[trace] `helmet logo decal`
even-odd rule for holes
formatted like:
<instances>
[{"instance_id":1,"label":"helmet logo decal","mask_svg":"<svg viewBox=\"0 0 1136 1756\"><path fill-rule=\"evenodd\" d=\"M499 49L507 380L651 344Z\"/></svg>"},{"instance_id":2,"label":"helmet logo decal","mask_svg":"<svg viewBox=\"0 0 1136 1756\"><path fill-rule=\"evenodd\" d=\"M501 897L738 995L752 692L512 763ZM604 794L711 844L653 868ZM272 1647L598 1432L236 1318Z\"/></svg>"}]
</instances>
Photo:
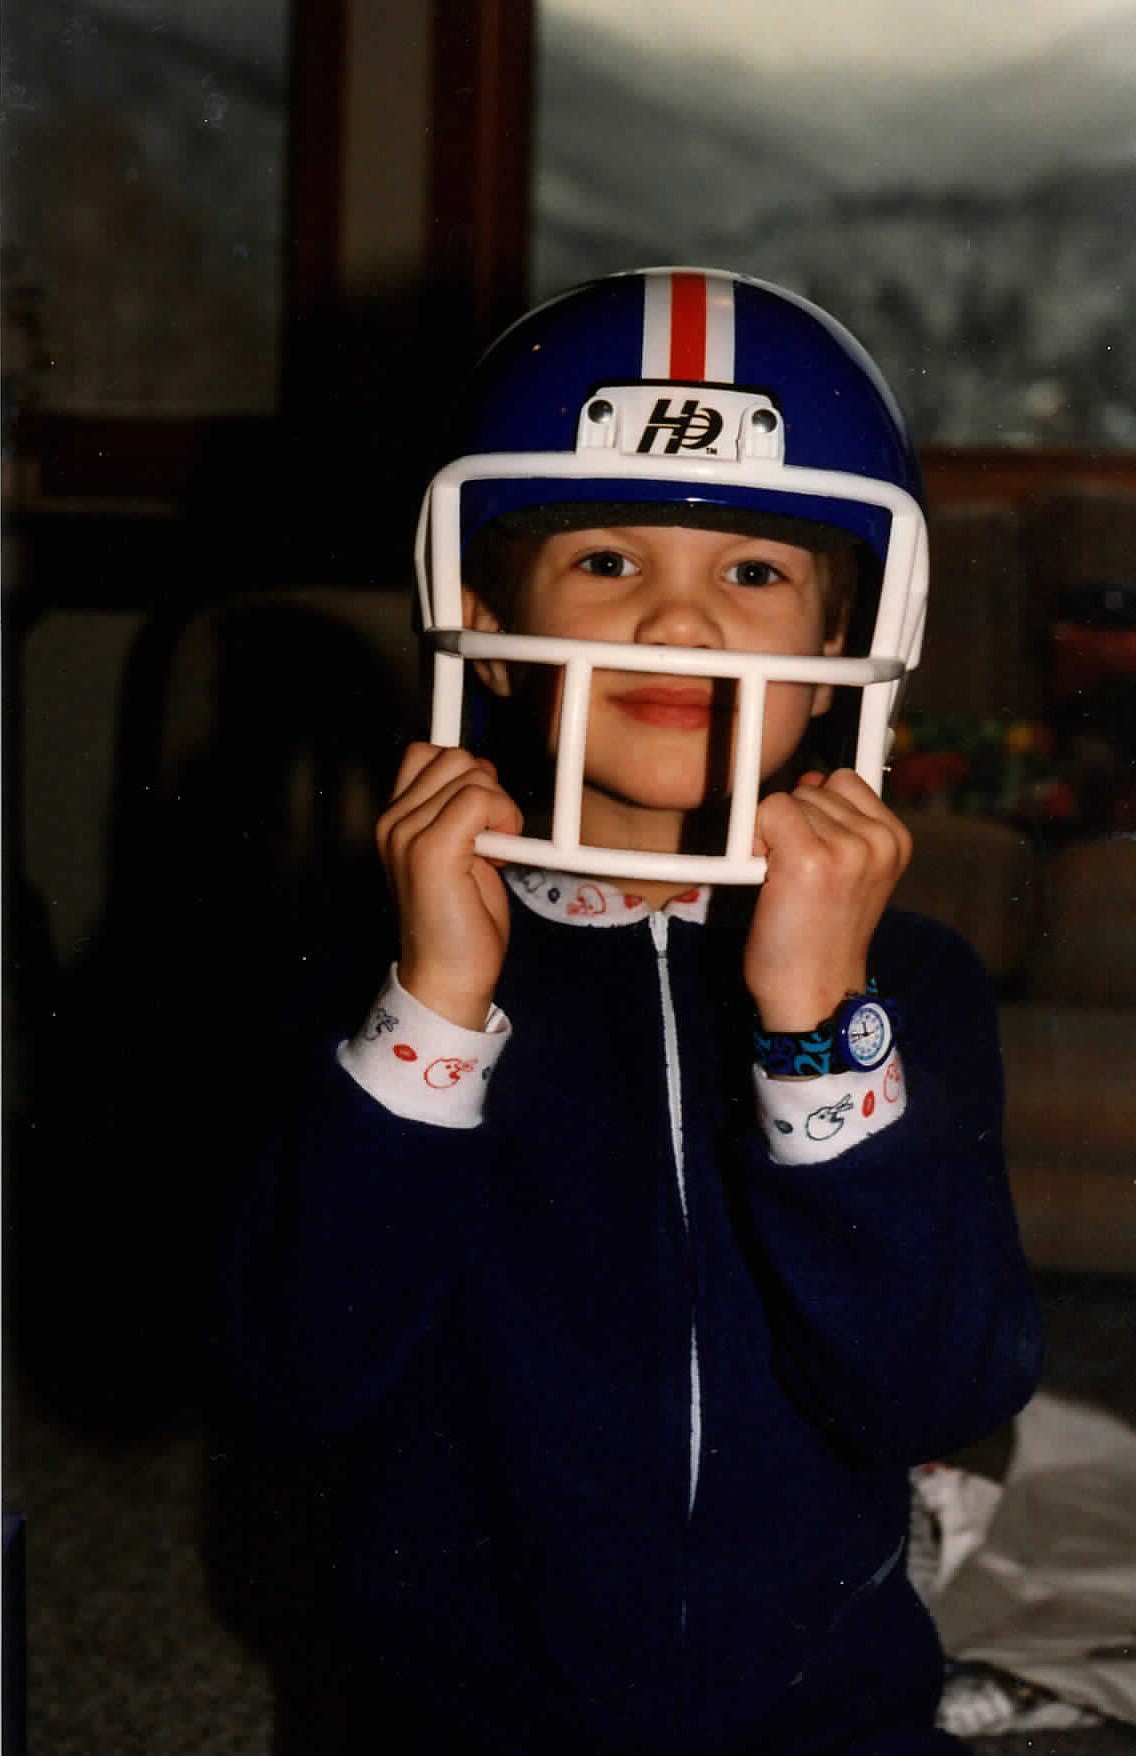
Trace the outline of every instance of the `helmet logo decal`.
<instances>
[{"instance_id":1,"label":"helmet logo decal","mask_svg":"<svg viewBox=\"0 0 1136 1756\"><path fill-rule=\"evenodd\" d=\"M667 454L676 454L680 449L699 450L709 449L722 432L724 418L717 410L692 398L685 399L677 413L672 412L669 399L661 396L655 403L650 419L643 430L636 448L640 454L652 451L656 438L666 434L666 443L662 448Z\"/></svg>"},{"instance_id":2,"label":"helmet logo decal","mask_svg":"<svg viewBox=\"0 0 1136 1756\"><path fill-rule=\"evenodd\" d=\"M784 461L785 423L770 394L756 389L739 389L714 383L682 384L647 380L638 383L601 385L587 397L577 424L577 451L614 451L626 456L687 457L737 462L753 459Z\"/></svg>"}]
</instances>

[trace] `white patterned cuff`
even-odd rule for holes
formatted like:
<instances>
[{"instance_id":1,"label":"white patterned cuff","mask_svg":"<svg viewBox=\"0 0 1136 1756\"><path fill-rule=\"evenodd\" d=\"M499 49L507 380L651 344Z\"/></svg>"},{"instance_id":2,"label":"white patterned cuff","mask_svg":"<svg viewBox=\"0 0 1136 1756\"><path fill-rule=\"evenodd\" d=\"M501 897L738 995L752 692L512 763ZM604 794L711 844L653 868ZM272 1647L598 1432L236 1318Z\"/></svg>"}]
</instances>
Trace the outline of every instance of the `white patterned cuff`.
<instances>
[{"instance_id":1,"label":"white patterned cuff","mask_svg":"<svg viewBox=\"0 0 1136 1756\"><path fill-rule=\"evenodd\" d=\"M351 1077L385 1108L400 1116L455 1129L475 1128L481 1121L488 1082L511 1033L511 1024L499 1007L491 1006L482 1032L451 1024L402 988L394 965L360 1032L338 1047L338 1060Z\"/></svg>"},{"instance_id":2,"label":"white patterned cuff","mask_svg":"<svg viewBox=\"0 0 1136 1756\"><path fill-rule=\"evenodd\" d=\"M870 1072L834 1073L806 1079L772 1078L755 1064L754 1077L759 1115L774 1161L783 1164L812 1164L832 1159L899 1120L906 1107L906 1087L900 1055L894 1051L884 1065Z\"/></svg>"}]
</instances>

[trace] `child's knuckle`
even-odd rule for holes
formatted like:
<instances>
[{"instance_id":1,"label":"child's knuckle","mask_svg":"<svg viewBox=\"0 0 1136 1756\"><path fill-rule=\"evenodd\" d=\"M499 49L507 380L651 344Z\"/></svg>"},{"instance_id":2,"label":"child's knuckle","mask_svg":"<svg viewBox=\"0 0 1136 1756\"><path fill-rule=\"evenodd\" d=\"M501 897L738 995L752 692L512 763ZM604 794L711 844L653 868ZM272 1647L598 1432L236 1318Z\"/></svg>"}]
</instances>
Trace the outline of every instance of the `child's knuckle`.
<instances>
[{"instance_id":1,"label":"child's knuckle","mask_svg":"<svg viewBox=\"0 0 1136 1756\"><path fill-rule=\"evenodd\" d=\"M897 844L893 831L887 823L869 819L866 824L864 832L865 845L874 862L888 865L894 861Z\"/></svg>"},{"instance_id":2,"label":"child's knuckle","mask_svg":"<svg viewBox=\"0 0 1136 1756\"><path fill-rule=\"evenodd\" d=\"M820 844L815 844L801 851L797 865L797 873L799 881L807 885L826 888L831 880L833 869L832 854Z\"/></svg>"},{"instance_id":3,"label":"child's knuckle","mask_svg":"<svg viewBox=\"0 0 1136 1756\"><path fill-rule=\"evenodd\" d=\"M388 856L395 861L403 861L414 844L416 832L415 827L407 817L392 823L387 839Z\"/></svg>"},{"instance_id":4,"label":"child's knuckle","mask_svg":"<svg viewBox=\"0 0 1136 1756\"><path fill-rule=\"evenodd\" d=\"M406 846L403 862L406 871L412 882L420 882L435 863L437 856L437 835L430 830L424 830L419 832Z\"/></svg>"},{"instance_id":5,"label":"child's knuckle","mask_svg":"<svg viewBox=\"0 0 1136 1756\"><path fill-rule=\"evenodd\" d=\"M835 838L832 847L833 868L840 882L846 887L852 887L862 884L878 867L878 851L870 830L860 825L847 828L845 833Z\"/></svg>"}]
</instances>

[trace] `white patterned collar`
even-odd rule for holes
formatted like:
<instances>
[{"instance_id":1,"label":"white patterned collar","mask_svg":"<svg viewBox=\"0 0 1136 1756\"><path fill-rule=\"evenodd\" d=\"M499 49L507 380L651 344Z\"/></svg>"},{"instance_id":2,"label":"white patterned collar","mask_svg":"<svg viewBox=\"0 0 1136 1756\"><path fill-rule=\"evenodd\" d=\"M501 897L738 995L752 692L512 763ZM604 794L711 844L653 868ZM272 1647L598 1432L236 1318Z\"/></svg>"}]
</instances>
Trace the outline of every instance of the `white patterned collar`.
<instances>
[{"instance_id":1,"label":"white patterned collar","mask_svg":"<svg viewBox=\"0 0 1136 1756\"><path fill-rule=\"evenodd\" d=\"M647 918L654 911L642 897L604 880L511 865L503 874L508 885L527 907L545 918L574 925L613 927L634 923ZM660 913L704 925L712 892L710 886L689 888L668 902Z\"/></svg>"}]
</instances>

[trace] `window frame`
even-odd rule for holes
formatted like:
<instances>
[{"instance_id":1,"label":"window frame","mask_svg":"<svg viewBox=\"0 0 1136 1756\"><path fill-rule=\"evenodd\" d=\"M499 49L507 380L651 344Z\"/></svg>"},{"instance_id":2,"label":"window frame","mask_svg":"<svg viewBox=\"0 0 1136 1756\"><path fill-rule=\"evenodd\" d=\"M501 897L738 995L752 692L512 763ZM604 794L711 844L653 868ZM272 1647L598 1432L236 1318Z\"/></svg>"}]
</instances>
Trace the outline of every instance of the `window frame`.
<instances>
[{"instance_id":1,"label":"window frame","mask_svg":"<svg viewBox=\"0 0 1136 1756\"><path fill-rule=\"evenodd\" d=\"M427 155L429 230L421 266L425 292L439 297L457 330L447 339L454 351L471 355L524 307L530 231L535 33L535 0L433 0L432 134ZM307 317L342 302L341 219L345 181L347 48L353 0L293 0L290 62L280 412L287 410L295 335ZM241 428L252 442L279 418L200 417L195 419L74 416L32 412L21 418L16 439L17 459L9 496L18 510L32 503L81 500L175 506L182 500L203 452L221 429ZM921 451L929 497L937 505L979 497L1018 500L1070 485L1136 491L1136 452L925 447Z\"/></svg>"}]
</instances>

